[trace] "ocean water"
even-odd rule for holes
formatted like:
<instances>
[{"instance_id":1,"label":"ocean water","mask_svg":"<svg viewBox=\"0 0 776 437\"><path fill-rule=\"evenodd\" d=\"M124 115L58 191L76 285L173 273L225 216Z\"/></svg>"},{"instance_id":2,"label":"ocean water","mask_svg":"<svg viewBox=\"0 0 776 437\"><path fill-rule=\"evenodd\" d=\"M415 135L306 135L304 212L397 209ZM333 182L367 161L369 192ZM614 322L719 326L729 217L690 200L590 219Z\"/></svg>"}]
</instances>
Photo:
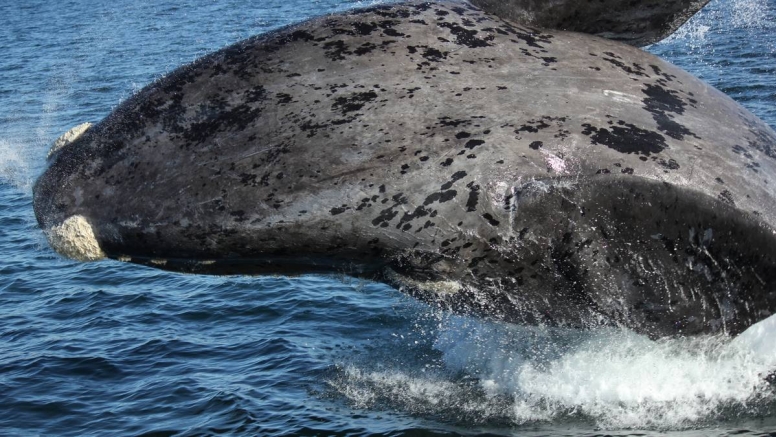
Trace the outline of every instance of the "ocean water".
<instances>
[{"instance_id":1,"label":"ocean water","mask_svg":"<svg viewBox=\"0 0 776 437\"><path fill-rule=\"evenodd\" d=\"M31 213L31 186L53 139L74 125L103 118L123 99L174 68L243 38L320 14L366 6L380 2L340 0L156 0L83 1L11 0L0 2L0 311L0 435L18 436L371 435L395 436L480 435L776 435L776 390L767 377L776 367L776 320L772 319L736 339L708 337L654 341L623 330L577 331L508 325L451 315L420 303L384 285L335 276L269 277L209 277L175 274L114 262L81 264L62 259L50 250ZM726 92L776 128L776 0L713 0L709 6L668 40L647 48Z\"/></svg>"}]
</instances>

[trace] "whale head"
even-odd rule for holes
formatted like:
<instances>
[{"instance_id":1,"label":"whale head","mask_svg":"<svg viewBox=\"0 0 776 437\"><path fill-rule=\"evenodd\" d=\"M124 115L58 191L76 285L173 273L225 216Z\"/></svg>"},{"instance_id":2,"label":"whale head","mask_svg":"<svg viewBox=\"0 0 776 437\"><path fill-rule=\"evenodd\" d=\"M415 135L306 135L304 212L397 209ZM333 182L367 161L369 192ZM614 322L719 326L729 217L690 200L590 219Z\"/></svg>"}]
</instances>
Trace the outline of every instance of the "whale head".
<instances>
[{"instance_id":1,"label":"whale head","mask_svg":"<svg viewBox=\"0 0 776 437\"><path fill-rule=\"evenodd\" d=\"M447 308L516 322L575 326L622 325L653 336L718 332L737 333L776 311L776 164L776 133L735 102L687 73L633 46L586 34L537 29L459 2L389 4L314 20L240 42L183 67L143 89L94 126L69 132L51 154L49 165L34 186L34 211L54 250L78 261L110 258L175 271L211 274L290 274L335 272L384 281ZM689 6L704 2L661 2Z\"/></svg>"}]
</instances>

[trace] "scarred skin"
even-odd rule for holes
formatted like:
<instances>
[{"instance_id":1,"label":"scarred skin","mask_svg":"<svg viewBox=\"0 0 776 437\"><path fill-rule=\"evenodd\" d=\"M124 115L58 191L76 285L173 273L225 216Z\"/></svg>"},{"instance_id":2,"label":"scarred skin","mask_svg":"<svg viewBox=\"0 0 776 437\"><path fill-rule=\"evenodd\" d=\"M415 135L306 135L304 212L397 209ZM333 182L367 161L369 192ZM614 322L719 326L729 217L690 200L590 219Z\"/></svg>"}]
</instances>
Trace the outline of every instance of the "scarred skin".
<instances>
[{"instance_id":1,"label":"scarred skin","mask_svg":"<svg viewBox=\"0 0 776 437\"><path fill-rule=\"evenodd\" d=\"M187 65L142 90L76 140L56 153L35 187L35 212L57 250L69 218L82 217L92 228L101 255L172 270L201 273L294 274L310 272L340 272L389 282L423 299L457 310L516 322L571 326L622 325L654 337L715 332L738 333L776 310L776 187L776 133L725 95L683 71L634 47L589 35L524 27L462 3L412 3L377 7L320 18L244 41Z\"/></svg>"}]
</instances>

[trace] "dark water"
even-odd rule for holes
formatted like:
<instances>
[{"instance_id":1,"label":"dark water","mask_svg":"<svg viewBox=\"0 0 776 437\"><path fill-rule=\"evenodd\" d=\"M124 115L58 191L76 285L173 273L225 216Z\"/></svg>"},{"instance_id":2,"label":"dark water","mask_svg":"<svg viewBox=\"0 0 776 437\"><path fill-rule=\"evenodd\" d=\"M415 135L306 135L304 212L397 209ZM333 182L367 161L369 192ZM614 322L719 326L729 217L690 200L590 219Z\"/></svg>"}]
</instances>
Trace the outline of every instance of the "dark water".
<instances>
[{"instance_id":1,"label":"dark water","mask_svg":"<svg viewBox=\"0 0 776 437\"><path fill-rule=\"evenodd\" d=\"M266 278L185 276L112 262L80 264L59 259L47 246L31 211L31 184L53 139L74 125L103 118L117 104L145 84L180 65L242 38L322 13L372 4L345 0L288 0L82 1L11 0L0 2L0 333L0 435L453 435L459 434L520 435L773 435L776 430L776 392L762 380L770 365L743 343L714 338L654 342L624 331L579 332L515 327L448 315L418 303L385 286L337 277ZM649 48L721 89L776 127L776 1L716 0L671 40Z\"/></svg>"}]
</instances>

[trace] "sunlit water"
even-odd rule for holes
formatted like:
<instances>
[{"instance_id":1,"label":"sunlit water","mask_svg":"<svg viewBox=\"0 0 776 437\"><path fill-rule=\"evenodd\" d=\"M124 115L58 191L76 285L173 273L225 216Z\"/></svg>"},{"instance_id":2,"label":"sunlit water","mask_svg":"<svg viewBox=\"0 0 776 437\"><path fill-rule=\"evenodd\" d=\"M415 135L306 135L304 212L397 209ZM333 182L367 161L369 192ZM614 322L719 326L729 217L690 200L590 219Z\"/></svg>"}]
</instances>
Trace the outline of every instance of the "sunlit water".
<instances>
[{"instance_id":1,"label":"sunlit water","mask_svg":"<svg viewBox=\"0 0 776 437\"><path fill-rule=\"evenodd\" d=\"M178 66L242 38L312 16L375 3L340 0L265 0L251 4L230 0L54 2L33 0L0 3L0 304L0 435L439 435L488 433L492 435L661 435L675 432L684 435L760 435L776 431L776 393L767 379L776 366L776 320L770 320L732 341L721 336L653 341L623 330L576 331L506 325L446 314L407 298L386 286L336 277L266 278L185 276L111 262L79 264L63 260L52 253L34 222L31 206L31 185L54 138L76 124L99 120L140 87ZM648 48L728 93L771 125L776 126L776 1L714 0L710 6L667 41Z\"/></svg>"}]
</instances>

